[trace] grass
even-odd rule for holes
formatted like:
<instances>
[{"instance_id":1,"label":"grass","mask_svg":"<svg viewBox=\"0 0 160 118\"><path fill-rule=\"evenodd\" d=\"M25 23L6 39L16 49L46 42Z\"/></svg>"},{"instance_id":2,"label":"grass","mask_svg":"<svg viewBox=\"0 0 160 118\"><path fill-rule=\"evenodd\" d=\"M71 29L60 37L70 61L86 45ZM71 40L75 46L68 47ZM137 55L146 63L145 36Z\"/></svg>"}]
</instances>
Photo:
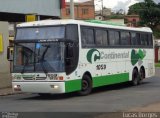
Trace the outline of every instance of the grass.
<instances>
[{"instance_id":1,"label":"grass","mask_svg":"<svg viewBox=\"0 0 160 118\"><path fill-rule=\"evenodd\" d=\"M155 63L155 67L160 67L160 63Z\"/></svg>"}]
</instances>

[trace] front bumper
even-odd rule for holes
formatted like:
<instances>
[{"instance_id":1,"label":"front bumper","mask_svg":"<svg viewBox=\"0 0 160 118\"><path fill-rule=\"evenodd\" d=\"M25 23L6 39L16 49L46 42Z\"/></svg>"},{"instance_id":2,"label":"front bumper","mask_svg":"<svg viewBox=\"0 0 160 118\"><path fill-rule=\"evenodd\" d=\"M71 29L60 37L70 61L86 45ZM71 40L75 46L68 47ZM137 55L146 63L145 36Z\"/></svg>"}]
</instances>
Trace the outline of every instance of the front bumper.
<instances>
[{"instance_id":1,"label":"front bumper","mask_svg":"<svg viewBox=\"0 0 160 118\"><path fill-rule=\"evenodd\" d=\"M65 82L12 82L12 86L14 91L28 92L31 93L56 93L54 94L59 93L65 93Z\"/></svg>"}]
</instances>

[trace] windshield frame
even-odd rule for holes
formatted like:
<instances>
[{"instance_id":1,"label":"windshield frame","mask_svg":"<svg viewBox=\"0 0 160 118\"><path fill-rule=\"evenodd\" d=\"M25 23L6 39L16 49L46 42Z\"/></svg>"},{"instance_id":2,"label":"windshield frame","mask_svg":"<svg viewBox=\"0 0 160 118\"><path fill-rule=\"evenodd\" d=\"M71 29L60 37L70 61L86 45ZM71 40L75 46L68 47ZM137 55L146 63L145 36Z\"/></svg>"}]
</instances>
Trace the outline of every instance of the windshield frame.
<instances>
[{"instance_id":1,"label":"windshield frame","mask_svg":"<svg viewBox=\"0 0 160 118\"><path fill-rule=\"evenodd\" d=\"M33 29L36 28L34 29L39 28L45 28L49 27L47 28L54 27L64 27L64 38L53 38L56 39L65 39L66 35L66 25L45 25L43 26L29 26L21 27L17 27L15 33L15 40L26 41L41 40L39 39L18 39L17 36L18 29L22 29L33 28ZM45 39L46 39L46 38L45 37Z\"/></svg>"}]
</instances>

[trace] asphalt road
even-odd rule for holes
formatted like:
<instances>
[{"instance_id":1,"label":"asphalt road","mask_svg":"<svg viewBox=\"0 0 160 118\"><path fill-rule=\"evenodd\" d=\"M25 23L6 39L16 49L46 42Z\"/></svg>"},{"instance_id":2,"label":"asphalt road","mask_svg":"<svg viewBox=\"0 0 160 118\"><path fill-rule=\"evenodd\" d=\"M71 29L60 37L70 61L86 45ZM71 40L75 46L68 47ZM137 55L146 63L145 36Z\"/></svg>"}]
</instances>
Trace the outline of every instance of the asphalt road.
<instances>
[{"instance_id":1,"label":"asphalt road","mask_svg":"<svg viewBox=\"0 0 160 118\"><path fill-rule=\"evenodd\" d=\"M149 78L145 80L144 80L142 84L138 86L131 86L128 84L122 84L110 86L103 87L96 89L93 90L92 94L91 94L87 96L77 96L77 94L72 94L54 95L48 98L41 97L36 94L21 94L5 96L0 96L0 111L3 112L116 112L127 111L135 107L141 107L150 104L158 102L160 102L160 77L156 77L158 76L157 74L155 77ZM159 69L157 73L159 73L160 69Z\"/></svg>"}]
</instances>

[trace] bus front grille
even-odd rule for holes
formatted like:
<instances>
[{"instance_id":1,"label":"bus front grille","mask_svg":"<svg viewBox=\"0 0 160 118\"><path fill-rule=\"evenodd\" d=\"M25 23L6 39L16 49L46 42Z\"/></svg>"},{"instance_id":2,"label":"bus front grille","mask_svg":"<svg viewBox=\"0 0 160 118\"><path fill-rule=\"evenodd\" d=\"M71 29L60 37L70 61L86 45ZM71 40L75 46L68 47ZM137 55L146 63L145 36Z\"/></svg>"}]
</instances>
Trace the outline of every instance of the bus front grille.
<instances>
[{"instance_id":1,"label":"bus front grille","mask_svg":"<svg viewBox=\"0 0 160 118\"><path fill-rule=\"evenodd\" d=\"M23 77L24 80L35 80L35 78L33 77Z\"/></svg>"},{"instance_id":2,"label":"bus front grille","mask_svg":"<svg viewBox=\"0 0 160 118\"><path fill-rule=\"evenodd\" d=\"M33 77L23 77L24 80L45 80L47 78L45 77L35 77L37 78Z\"/></svg>"}]
</instances>

